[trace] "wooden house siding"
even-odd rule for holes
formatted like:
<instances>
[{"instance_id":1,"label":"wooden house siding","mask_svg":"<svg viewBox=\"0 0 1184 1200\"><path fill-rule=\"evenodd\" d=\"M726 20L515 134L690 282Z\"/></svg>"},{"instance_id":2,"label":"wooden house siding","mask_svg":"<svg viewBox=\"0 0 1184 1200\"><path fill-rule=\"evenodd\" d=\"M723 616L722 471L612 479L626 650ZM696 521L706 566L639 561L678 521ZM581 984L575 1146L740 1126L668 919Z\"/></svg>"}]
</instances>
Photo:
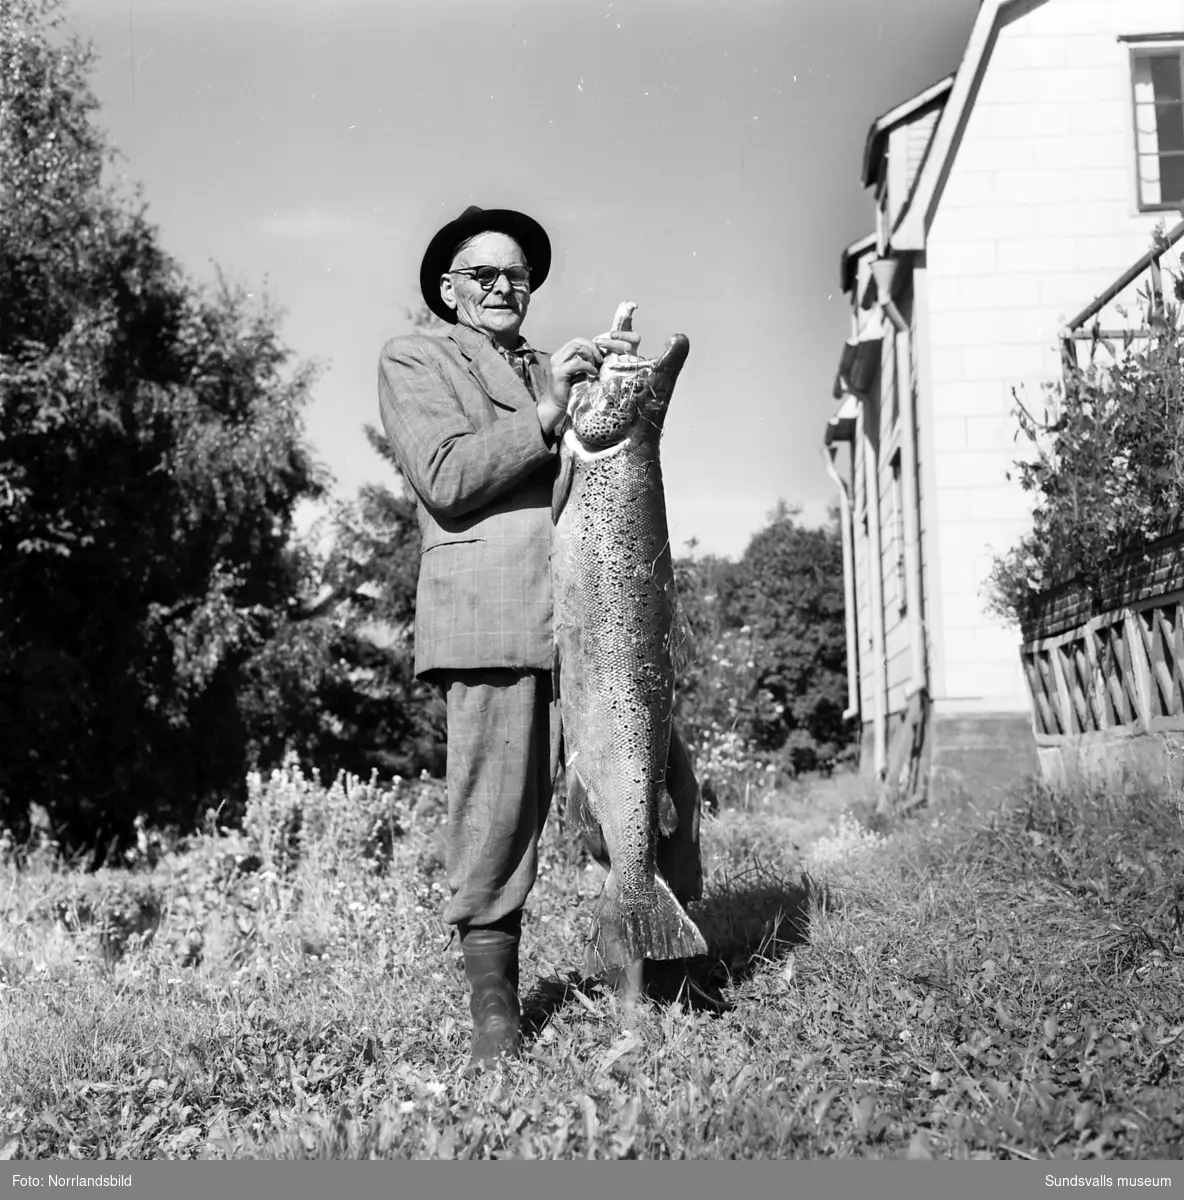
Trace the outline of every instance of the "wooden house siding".
<instances>
[{"instance_id":1,"label":"wooden house siding","mask_svg":"<svg viewBox=\"0 0 1184 1200\"><path fill-rule=\"evenodd\" d=\"M906 188L910 193L916 179L919 169L929 145L940 114L940 108L935 108L922 114L913 122L908 125L905 145L906 151Z\"/></svg>"}]
</instances>

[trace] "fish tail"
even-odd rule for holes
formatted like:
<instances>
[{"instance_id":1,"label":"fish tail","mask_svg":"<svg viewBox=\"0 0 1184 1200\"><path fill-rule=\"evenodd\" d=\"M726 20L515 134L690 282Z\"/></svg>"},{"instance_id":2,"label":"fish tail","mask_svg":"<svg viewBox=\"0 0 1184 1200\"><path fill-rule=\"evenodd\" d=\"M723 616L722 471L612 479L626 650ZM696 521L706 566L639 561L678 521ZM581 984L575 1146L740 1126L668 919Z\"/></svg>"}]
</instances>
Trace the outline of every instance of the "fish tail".
<instances>
[{"instance_id":1,"label":"fish tail","mask_svg":"<svg viewBox=\"0 0 1184 1200\"><path fill-rule=\"evenodd\" d=\"M654 873L654 906L642 911L629 911L622 906L616 870L611 870L594 909L586 954L588 974L597 974L611 967L622 967L643 958L661 960L687 958L708 954L708 948L701 932L685 911L662 876Z\"/></svg>"}]
</instances>

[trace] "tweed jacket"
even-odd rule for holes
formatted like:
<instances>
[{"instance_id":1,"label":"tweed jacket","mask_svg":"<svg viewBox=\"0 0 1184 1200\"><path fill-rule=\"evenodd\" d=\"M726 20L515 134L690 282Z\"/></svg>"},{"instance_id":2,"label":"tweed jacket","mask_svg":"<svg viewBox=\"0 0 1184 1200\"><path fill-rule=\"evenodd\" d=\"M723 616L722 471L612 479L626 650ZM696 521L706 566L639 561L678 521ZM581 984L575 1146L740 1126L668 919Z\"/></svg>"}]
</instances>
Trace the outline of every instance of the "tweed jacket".
<instances>
[{"instance_id":1,"label":"tweed jacket","mask_svg":"<svg viewBox=\"0 0 1184 1200\"><path fill-rule=\"evenodd\" d=\"M378 377L381 420L406 481L415 496L422 541L415 629L415 670L418 676L435 669L500 667L551 669L554 655L550 569L552 527L551 498L557 463L557 443L543 434L531 392L484 334L459 325L443 336L412 335L390 339L381 352ZM530 374L536 397L550 393L549 357L541 354Z\"/></svg>"}]
</instances>

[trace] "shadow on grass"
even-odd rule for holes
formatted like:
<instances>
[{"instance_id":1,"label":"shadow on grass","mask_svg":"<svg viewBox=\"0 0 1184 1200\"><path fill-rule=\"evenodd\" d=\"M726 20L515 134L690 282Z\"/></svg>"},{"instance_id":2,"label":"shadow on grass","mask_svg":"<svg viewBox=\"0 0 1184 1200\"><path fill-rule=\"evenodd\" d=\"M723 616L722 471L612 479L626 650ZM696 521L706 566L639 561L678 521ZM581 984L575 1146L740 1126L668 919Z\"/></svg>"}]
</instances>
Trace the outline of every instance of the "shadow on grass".
<instances>
[{"instance_id":1,"label":"shadow on grass","mask_svg":"<svg viewBox=\"0 0 1184 1200\"><path fill-rule=\"evenodd\" d=\"M805 878L797 883L757 865L738 875L714 880L707 886L703 899L687 907L710 948L707 956L664 962L646 960L644 977L647 999L661 1006L677 1004L688 1010L719 1015L735 1007L724 992L748 980L763 966L779 959L807 940L813 888ZM604 986L601 979L572 971L565 977L542 978L523 999L523 1030L532 1039L561 1008L576 1001L575 988L588 997Z\"/></svg>"}]
</instances>

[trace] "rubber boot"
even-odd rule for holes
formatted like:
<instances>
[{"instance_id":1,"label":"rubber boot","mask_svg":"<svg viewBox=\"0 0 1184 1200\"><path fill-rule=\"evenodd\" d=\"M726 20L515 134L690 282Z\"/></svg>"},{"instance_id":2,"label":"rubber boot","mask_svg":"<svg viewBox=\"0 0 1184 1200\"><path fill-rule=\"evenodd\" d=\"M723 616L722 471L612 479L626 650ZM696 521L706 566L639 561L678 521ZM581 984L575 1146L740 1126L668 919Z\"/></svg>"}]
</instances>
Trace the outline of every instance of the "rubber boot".
<instances>
[{"instance_id":1,"label":"rubber boot","mask_svg":"<svg viewBox=\"0 0 1184 1200\"><path fill-rule=\"evenodd\" d=\"M519 968L518 958L521 914L516 913L491 926L471 926L461 929L461 941L466 977L471 989L470 1010L473 1020L472 1055L465 1074L493 1067L499 1058L518 1059L521 1054L521 1014L518 994Z\"/></svg>"}]
</instances>

